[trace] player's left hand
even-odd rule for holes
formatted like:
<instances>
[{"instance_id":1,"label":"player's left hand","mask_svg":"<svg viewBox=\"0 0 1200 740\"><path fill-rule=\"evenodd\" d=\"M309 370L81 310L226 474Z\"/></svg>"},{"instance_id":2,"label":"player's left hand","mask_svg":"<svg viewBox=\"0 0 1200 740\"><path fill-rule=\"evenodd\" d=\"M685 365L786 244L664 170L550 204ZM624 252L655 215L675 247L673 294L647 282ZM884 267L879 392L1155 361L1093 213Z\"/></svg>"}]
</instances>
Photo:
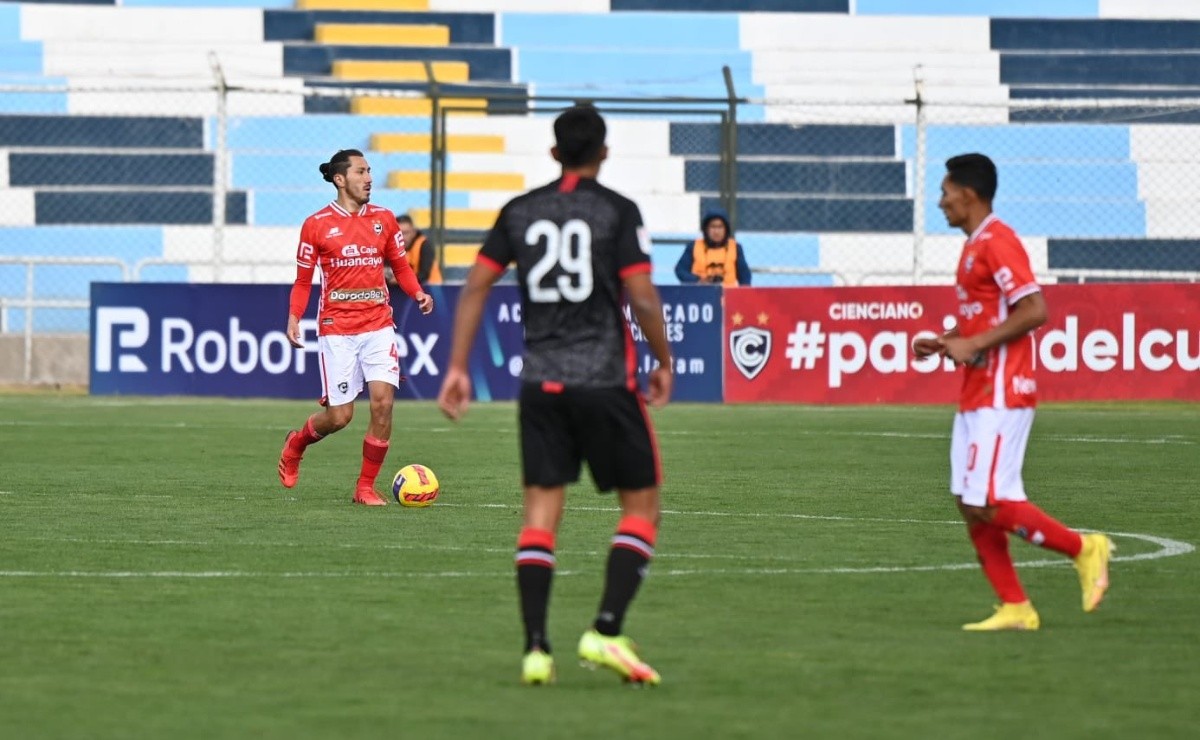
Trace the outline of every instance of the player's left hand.
<instances>
[{"instance_id":1,"label":"player's left hand","mask_svg":"<svg viewBox=\"0 0 1200 740\"><path fill-rule=\"evenodd\" d=\"M650 372L648 377L646 399L647 404L653 407L660 407L666 404L671 394L673 386L673 374L670 368L659 366Z\"/></svg>"},{"instance_id":2,"label":"player's left hand","mask_svg":"<svg viewBox=\"0 0 1200 740\"><path fill-rule=\"evenodd\" d=\"M294 316L289 315L286 330L286 335L290 344L296 348L303 348L299 327L299 320Z\"/></svg>"},{"instance_id":3,"label":"player's left hand","mask_svg":"<svg viewBox=\"0 0 1200 740\"><path fill-rule=\"evenodd\" d=\"M924 358L936 353L940 354L944 353L943 341L935 337L918 337L912 341L911 346L914 353L917 358Z\"/></svg>"},{"instance_id":4,"label":"player's left hand","mask_svg":"<svg viewBox=\"0 0 1200 740\"><path fill-rule=\"evenodd\" d=\"M424 292L420 292L414 297L422 314L428 315L433 311L434 303L432 296Z\"/></svg>"},{"instance_id":5,"label":"player's left hand","mask_svg":"<svg viewBox=\"0 0 1200 740\"><path fill-rule=\"evenodd\" d=\"M941 339L944 354L959 364L975 364L982 352L971 339L959 337L947 337Z\"/></svg>"}]
</instances>

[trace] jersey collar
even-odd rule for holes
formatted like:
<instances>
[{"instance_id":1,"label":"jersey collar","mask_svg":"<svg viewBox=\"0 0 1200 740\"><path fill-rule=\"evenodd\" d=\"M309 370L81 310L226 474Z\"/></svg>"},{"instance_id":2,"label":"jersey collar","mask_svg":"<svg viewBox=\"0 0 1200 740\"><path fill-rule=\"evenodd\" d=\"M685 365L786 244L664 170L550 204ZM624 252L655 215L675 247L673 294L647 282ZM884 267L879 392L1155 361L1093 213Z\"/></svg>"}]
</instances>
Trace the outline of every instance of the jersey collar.
<instances>
[{"instance_id":1,"label":"jersey collar","mask_svg":"<svg viewBox=\"0 0 1200 740\"><path fill-rule=\"evenodd\" d=\"M352 214L341 206L336 201L330 202L330 207L337 213L343 216L351 216ZM359 210L356 215L361 216L365 216L367 212L367 204L364 204Z\"/></svg>"},{"instance_id":2,"label":"jersey collar","mask_svg":"<svg viewBox=\"0 0 1200 740\"><path fill-rule=\"evenodd\" d=\"M990 213L976 228L970 235L967 241L967 245L973 243L988 227L992 223L998 220L997 216L993 213Z\"/></svg>"}]
</instances>

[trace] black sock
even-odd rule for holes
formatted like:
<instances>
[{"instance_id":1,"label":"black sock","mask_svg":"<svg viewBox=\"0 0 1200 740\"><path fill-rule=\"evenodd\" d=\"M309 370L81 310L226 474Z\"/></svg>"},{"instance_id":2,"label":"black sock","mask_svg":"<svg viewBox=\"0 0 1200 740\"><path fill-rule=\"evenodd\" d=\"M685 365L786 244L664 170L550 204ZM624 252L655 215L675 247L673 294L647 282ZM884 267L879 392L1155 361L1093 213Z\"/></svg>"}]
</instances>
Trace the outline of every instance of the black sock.
<instances>
[{"instance_id":1,"label":"black sock","mask_svg":"<svg viewBox=\"0 0 1200 740\"><path fill-rule=\"evenodd\" d=\"M554 549L554 534L548 531L524 527L519 537L516 559L517 580L522 616L525 632L525 653L537 649L550 654L550 645L547 633L547 619L548 603L555 564Z\"/></svg>"},{"instance_id":2,"label":"black sock","mask_svg":"<svg viewBox=\"0 0 1200 740\"><path fill-rule=\"evenodd\" d=\"M621 634L625 614L645 575L650 560L654 553L655 526L650 523L633 517L626 517L621 520L613 540L607 564L605 587L598 614L593 627L603 635L616 636Z\"/></svg>"}]
</instances>

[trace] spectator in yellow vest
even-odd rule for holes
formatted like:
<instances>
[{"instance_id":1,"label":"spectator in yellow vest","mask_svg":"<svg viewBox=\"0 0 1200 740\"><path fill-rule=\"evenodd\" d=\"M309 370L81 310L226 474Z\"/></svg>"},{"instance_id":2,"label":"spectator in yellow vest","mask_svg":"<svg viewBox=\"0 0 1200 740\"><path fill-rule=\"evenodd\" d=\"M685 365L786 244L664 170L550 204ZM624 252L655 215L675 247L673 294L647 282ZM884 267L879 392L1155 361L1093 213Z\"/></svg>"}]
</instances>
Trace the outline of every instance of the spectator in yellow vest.
<instances>
[{"instance_id":1,"label":"spectator in yellow vest","mask_svg":"<svg viewBox=\"0 0 1200 740\"><path fill-rule=\"evenodd\" d=\"M727 213L717 208L704 214L701 223L702 238L697 239L689 248L685 249L675 268L675 273L681 284L693 284L702 283L728 286L751 285L751 272L743 249L732 236Z\"/></svg>"},{"instance_id":2,"label":"spectator in yellow vest","mask_svg":"<svg viewBox=\"0 0 1200 740\"><path fill-rule=\"evenodd\" d=\"M421 231L416 228L411 216L402 213L396 219L405 242L407 260L418 277L418 281L423 285L430 284L439 284L443 282L441 271L435 248ZM389 268L386 276L390 284L395 284Z\"/></svg>"}]
</instances>

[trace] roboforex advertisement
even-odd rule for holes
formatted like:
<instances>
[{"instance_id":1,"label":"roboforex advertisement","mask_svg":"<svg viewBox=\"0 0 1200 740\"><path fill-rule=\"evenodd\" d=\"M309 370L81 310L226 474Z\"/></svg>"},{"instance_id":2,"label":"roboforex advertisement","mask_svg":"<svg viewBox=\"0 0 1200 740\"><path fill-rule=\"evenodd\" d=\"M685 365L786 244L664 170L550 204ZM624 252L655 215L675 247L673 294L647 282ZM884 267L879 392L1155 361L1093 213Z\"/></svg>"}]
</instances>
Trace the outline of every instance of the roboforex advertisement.
<instances>
[{"instance_id":1,"label":"roboforex advertisement","mask_svg":"<svg viewBox=\"0 0 1200 740\"><path fill-rule=\"evenodd\" d=\"M260 285L145 283L96 283L92 285L90 317L90 390L92 394L233 396L238 397L320 398L321 386L315 310L317 289L300 324L303 348L292 348L284 332L291 285ZM680 400L721 401L720 290L663 288L664 316L676 361L675 398ZM460 290L459 286L429 286L435 301L435 313L423 317L409 298L394 290L391 296L403 376L397 398L435 399L449 355L453 316ZM483 401L516 398L523 350L519 294L515 286L499 285L490 293L471 358L470 369L476 399ZM631 322L636 342L638 369L642 376L652 365L652 358L635 322Z\"/></svg>"},{"instance_id":2,"label":"roboforex advertisement","mask_svg":"<svg viewBox=\"0 0 1200 740\"><path fill-rule=\"evenodd\" d=\"M264 285L145 283L93 283L91 293L90 326L90 392L96 394L187 395L250 397L319 398L322 394L315 311L318 289L313 290L309 307L300 323L303 348L292 348L284 332L291 285ZM396 315L404 315L409 326L396 333L402 371L409 381L402 383L397 397L411 398L428 388L436 388L438 370L448 349L438 347L443 332L435 316L423 317L414 306L410 316L402 306Z\"/></svg>"}]
</instances>

